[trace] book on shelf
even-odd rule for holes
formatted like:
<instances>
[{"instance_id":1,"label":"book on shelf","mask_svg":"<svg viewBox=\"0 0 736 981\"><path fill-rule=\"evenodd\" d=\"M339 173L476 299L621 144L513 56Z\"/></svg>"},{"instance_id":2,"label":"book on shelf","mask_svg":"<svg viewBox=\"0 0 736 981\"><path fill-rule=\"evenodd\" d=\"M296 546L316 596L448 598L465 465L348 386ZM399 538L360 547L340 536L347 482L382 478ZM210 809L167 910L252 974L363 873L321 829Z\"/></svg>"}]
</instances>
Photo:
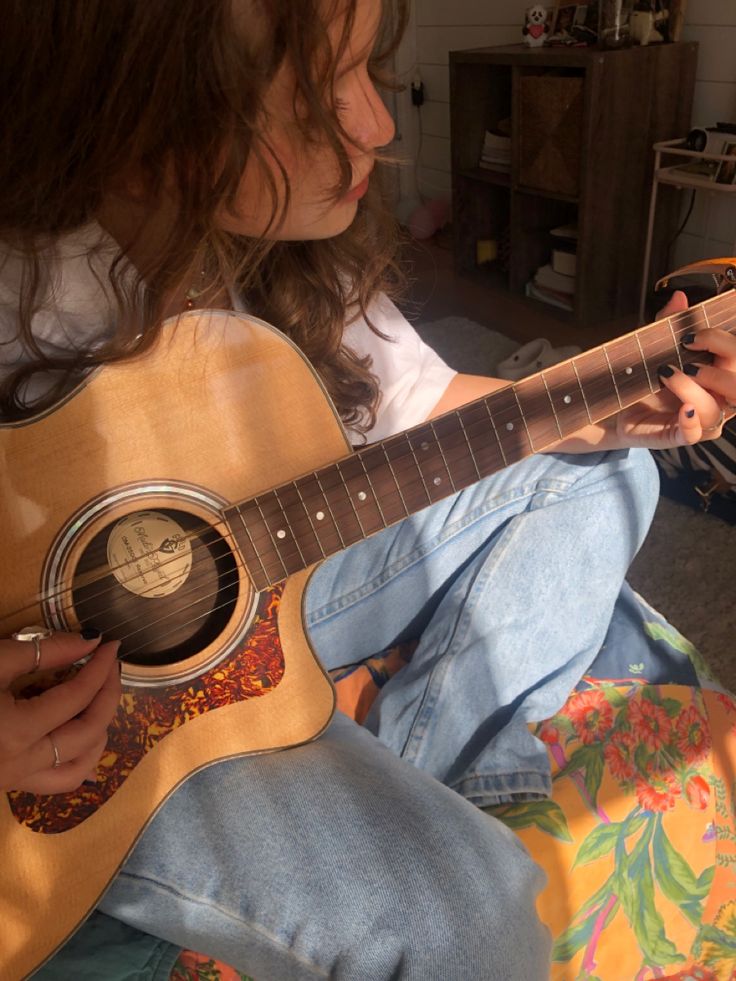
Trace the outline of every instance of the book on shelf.
<instances>
[{"instance_id":1,"label":"book on shelf","mask_svg":"<svg viewBox=\"0 0 736 981\"><path fill-rule=\"evenodd\" d=\"M533 280L536 285L569 296L574 296L575 290L575 277L555 271L551 264L545 264L538 269Z\"/></svg>"},{"instance_id":2,"label":"book on shelf","mask_svg":"<svg viewBox=\"0 0 736 981\"><path fill-rule=\"evenodd\" d=\"M483 145L479 162L479 166L488 169L503 172L510 172L511 166L511 141L510 137L486 131Z\"/></svg>"},{"instance_id":3,"label":"book on shelf","mask_svg":"<svg viewBox=\"0 0 736 981\"><path fill-rule=\"evenodd\" d=\"M562 293L536 285L532 279L526 284L525 292L527 296L541 301L550 305L569 312L573 312L573 295Z\"/></svg>"},{"instance_id":4,"label":"book on shelf","mask_svg":"<svg viewBox=\"0 0 736 981\"><path fill-rule=\"evenodd\" d=\"M576 243L578 239L578 231L576 226L572 224L568 224L566 225L558 226L550 230L550 235L556 238L562 239L572 243Z\"/></svg>"}]
</instances>

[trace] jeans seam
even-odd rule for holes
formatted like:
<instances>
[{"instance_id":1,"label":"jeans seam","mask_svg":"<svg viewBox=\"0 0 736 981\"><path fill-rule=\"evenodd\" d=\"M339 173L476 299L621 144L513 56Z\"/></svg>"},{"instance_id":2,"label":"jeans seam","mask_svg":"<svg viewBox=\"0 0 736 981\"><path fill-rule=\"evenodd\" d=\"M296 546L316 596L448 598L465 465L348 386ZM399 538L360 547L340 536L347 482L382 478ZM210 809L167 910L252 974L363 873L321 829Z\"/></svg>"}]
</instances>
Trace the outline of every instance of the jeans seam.
<instances>
[{"instance_id":1,"label":"jeans seam","mask_svg":"<svg viewBox=\"0 0 736 981\"><path fill-rule=\"evenodd\" d=\"M267 942L281 953L286 953L288 957L293 959L295 963L311 972L315 978L329 978L329 972L323 970L296 954L286 945L261 926L248 921L215 903L186 894L166 883L130 872L122 871L119 876L120 880L126 878L136 882L145 883L146 887L154 890L158 890L174 896L179 900L197 907L204 907L214 911L239 925L247 931L251 931Z\"/></svg>"},{"instance_id":2,"label":"jeans seam","mask_svg":"<svg viewBox=\"0 0 736 981\"><path fill-rule=\"evenodd\" d=\"M451 637L440 659L430 673L424 693L416 714L408 733L401 756L415 763L417 756L416 751L412 756L409 752L410 743L421 745L421 738L428 724L432 708L436 704L443 681L452 660L452 649L457 642L461 630L466 631L473 613L477 606L478 596L483 591L485 583L491 575L491 570L485 563L482 571L474 580L468 591L460 616L455 622ZM503 554L508 550L510 542L502 540L509 536L505 533L495 545L494 554ZM441 665L445 667L442 676L435 680L436 669ZM430 702L426 696L432 688L432 698ZM515 536L511 534L512 543Z\"/></svg>"}]
</instances>

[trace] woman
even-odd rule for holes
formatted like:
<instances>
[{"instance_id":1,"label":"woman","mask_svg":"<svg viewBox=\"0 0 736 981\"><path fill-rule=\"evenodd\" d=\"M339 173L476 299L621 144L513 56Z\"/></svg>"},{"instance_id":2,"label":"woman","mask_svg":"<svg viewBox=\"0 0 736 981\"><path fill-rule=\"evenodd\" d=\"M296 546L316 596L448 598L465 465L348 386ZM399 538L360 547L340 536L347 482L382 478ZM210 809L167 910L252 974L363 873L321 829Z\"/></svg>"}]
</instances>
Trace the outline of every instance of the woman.
<instances>
[{"instance_id":1,"label":"woman","mask_svg":"<svg viewBox=\"0 0 736 981\"><path fill-rule=\"evenodd\" d=\"M532 457L326 561L311 579L305 621L315 648L329 670L353 662L408 636L421 638L411 663L384 687L362 728L339 713L318 741L283 753L223 762L188 779L156 815L88 924L42 970L41 977L81 977L100 968L123 923L135 927L149 976L164 977L180 945L207 952L260 979L544 978L550 939L533 911L541 875L512 834L474 806L549 794L547 756L527 726L555 712L600 648L627 567L646 533L658 492L649 454L633 447L691 443L720 431L725 404L736 401L736 341L715 329L698 335L694 347L717 356L696 378L664 368L664 393L556 447L559 453ZM9 94L2 139L2 410L7 419L22 417L53 405L83 369L147 354L165 318L195 307L236 307L266 318L291 336L319 372L355 442L398 431L494 390L504 382L454 373L422 344L386 296L397 284L391 227L381 208L377 165L394 129L373 83L405 16L386 0L128 0L47 0L31 17L17 0L7 5L0 47L1 90ZM37 666L33 644L12 638L0 642L3 710L0 716L0 788L45 793L68 791L93 776L120 693L115 642L89 626L79 635L56 633L40 642L40 667L62 666L95 653L75 677L29 703L12 699L11 680ZM253 861L268 841L268 862Z\"/></svg>"}]
</instances>

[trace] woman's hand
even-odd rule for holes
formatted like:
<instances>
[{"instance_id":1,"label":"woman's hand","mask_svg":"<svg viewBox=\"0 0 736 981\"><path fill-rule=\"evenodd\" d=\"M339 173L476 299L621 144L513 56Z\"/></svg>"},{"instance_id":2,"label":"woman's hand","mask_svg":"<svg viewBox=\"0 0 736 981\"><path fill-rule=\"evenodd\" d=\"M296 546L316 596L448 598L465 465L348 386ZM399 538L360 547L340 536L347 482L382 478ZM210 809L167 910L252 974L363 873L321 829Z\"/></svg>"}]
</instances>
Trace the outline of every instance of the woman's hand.
<instances>
[{"instance_id":1,"label":"woman's hand","mask_svg":"<svg viewBox=\"0 0 736 981\"><path fill-rule=\"evenodd\" d=\"M736 415L736 338L723 330L709 329L696 333L693 343L685 345L689 350L708 352L714 355L713 365L695 364L683 372L673 365L665 365L660 372L661 391L620 412L615 418L615 431L621 446L641 446L653 449L665 449L717 438L721 434L723 422ZM660 313L659 319L687 309L687 297L678 290Z\"/></svg>"},{"instance_id":2,"label":"woman's hand","mask_svg":"<svg viewBox=\"0 0 736 981\"><path fill-rule=\"evenodd\" d=\"M0 639L0 789L45 794L61 793L73 790L92 775L104 751L107 739L107 728L118 706L121 690L117 653L119 642L100 643L100 637L86 641L78 634L55 633L41 641L40 670L64 668L93 653L93 657L72 677L30 699L16 698L10 689L15 680L34 671L35 647L32 642ZM60 762L55 766L57 752Z\"/></svg>"}]
</instances>

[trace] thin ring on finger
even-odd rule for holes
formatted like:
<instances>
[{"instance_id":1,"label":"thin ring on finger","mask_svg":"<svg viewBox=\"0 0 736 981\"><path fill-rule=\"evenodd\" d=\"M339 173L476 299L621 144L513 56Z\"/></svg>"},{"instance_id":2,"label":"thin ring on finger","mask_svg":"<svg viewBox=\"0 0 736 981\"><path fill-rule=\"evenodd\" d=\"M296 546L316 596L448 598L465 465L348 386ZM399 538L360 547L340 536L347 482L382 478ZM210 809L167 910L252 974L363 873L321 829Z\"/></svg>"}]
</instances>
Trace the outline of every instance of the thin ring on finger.
<instances>
[{"instance_id":1,"label":"thin ring on finger","mask_svg":"<svg viewBox=\"0 0 736 981\"><path fill-rule=\"evenodd\" d=\"M720 432L722 426L725 421L725 414L724 409L720 409L720 416L717 422L713 426L702 428L702 433L705 437L712 433Z\"/></svg>"},{"instance_id":2,"label":"thin ring on finger","mask_svg":"<svg viewBox=\"0 0 736 981\"><path fill-rule=\"evenodd\" d=\"M41 658L41 640L47 639L52 636L53 632L52 630L40 625L32 625L23 628L12 634L12 639L27 643L33 643L35 650L35 658L32 670L37 671L39 670Z\"/></svg>"},{"instance_id":3,"label":"thin ring on finger","mask_svg":"<svg viewBox=\"0 0 736 981\"><path fill-rule=\"evenodd\" d=\"M54 757L52 767L54 769L58 768L62 765L62 761L60 755L57 745L51 733L49 733L48 737L50 741Z\"/></svg>"}]
</instances>

